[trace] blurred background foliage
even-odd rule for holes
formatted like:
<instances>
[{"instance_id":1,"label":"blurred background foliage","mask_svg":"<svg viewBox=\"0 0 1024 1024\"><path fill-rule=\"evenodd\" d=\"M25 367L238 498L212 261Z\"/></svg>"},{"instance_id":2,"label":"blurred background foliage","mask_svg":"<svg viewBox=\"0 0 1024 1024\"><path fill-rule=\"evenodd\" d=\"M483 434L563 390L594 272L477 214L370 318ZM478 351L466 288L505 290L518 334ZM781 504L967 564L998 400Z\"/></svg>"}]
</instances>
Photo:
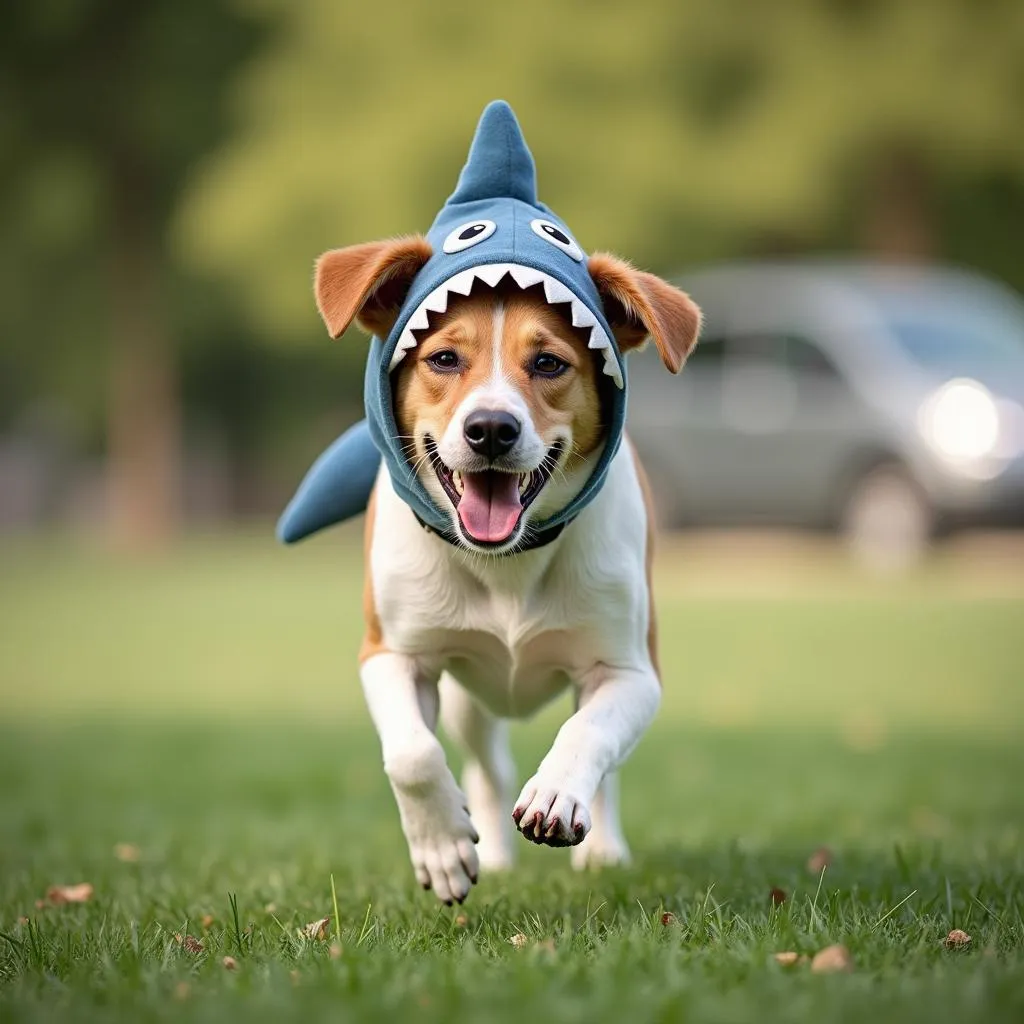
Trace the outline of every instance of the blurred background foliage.
<instances>
[{"instance_id":1,"label":"blurred background foliage","mask_svg":"<svg viewBox=\"0 0 1024 1024\"><path fill-rule=\"evenodd\" d=\"M1017 0L800 0L771 5L748 0L488 4L406 2L377 8L351 0L149 0L39 0L7 10L0 57L0 447L72 466L46 475L33 500L42 513L112 521L125 543L154 543L176 532L184 516L265 513L281 503L310 456L359 412L363 342L353 335L332 346L318 323L310 291L312 260L325 248L425 228L453 186L480 109L495 96L513 103L538 162L541 195L572 225L585 247L614 249L663 275L722 258L858 249L881 257L964 262L1024 289L1019 243L1024 216L1024 6Z\"/></svg>"}]
</instances>

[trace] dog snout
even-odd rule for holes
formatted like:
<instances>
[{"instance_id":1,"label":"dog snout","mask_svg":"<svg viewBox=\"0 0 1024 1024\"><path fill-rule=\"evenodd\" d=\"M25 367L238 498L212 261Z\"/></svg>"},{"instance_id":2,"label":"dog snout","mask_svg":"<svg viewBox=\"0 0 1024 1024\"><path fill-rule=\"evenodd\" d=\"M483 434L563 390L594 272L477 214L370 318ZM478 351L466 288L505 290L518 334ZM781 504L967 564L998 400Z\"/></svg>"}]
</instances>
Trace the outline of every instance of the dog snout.
<instances>
[{"instance_id":1,"label":"dog snout","mask_svg":"<svg viewBox=\"0 0 1024 1024\"><path fill-rule=\"evenodd\" d=\"M473 451L491 460L508 453L520 438L522 426L520 421L509 412L490 410L476 410L466 416L463 426L464 439Z\"/></svg>"}]
</instances>

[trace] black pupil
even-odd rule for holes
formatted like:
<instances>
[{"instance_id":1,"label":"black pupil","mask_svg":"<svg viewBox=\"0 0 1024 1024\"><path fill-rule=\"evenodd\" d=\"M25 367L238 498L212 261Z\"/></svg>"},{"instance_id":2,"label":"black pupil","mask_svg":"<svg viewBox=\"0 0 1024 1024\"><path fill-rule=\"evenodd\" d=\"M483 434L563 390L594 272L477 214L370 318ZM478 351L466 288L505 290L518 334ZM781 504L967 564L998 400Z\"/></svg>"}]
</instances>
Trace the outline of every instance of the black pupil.
<instances>
[{"instance_id":1,"label":"black pupil","mask_svg":"<svg viewBox=\"0 0 1024 1024\"><path fill-rule=\"evenodd\" d=\"M474 224L462 230L458 236L459 240L468 240L478 235L485 230L485 225L481 224Z\"/></svg>"},{"instance_id":2,"label":"black pupil","mask_svg":"<svg viewBox=\"0 0 1024 1024\"><path fill-rule=\"evenodd\" d=\"M541 229L551 237L565 245L572 245L571 241L567 235L555 226L548 224L544 224Z\"/></svg>"}]
</instances>

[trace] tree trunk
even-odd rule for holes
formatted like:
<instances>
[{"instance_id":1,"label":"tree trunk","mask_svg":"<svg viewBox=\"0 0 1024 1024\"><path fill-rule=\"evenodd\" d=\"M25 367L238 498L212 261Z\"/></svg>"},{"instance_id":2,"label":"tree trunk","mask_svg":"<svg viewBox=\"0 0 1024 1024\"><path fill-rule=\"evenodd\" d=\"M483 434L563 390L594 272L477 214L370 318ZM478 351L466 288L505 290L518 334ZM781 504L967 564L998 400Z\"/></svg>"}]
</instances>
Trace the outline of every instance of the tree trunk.
<instances>
[{"instance_id":1,"label":"tree trunk","mask_svg":"<svg viewBox=\"0 0 1024 1024\"><path fill-rule=\"evenodd\" d=\"M138 175L126 173L123 164L112 177L114 182L110 291L111 319L107 429L107 467L109 520L115 545L135 551L156 548L166 543L179 529L181 495L181 419L177 367L173 343L169 337L163 303L158 233L150 228L151 213Z\"/></svg>"},{"instance_id":2,"label":"tree trunk","mask_svg":"<svg viewBox=\"0 0 1024 1024\"><path fill-rule=\"evenodd\" d=\"M923 262L934 258L935 244L931 184L924 162L910 149L894 147L882 154L869 176L865 215L863 221L863 240L868 252L887 260Z\"/></svg>"}]
</instances>

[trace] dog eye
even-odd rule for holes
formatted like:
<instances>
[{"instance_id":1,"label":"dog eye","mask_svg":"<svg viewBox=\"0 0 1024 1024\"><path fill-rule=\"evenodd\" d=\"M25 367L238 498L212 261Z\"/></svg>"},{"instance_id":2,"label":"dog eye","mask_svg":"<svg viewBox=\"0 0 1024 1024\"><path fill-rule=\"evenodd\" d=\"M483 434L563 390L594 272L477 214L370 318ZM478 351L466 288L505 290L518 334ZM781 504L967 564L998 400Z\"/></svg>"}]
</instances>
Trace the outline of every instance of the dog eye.
<instances>
[{"instance_id":1,"label":"dog eye","mask_svg":"<svg viewBox=\"0 0 1024 1024\"><path fill-rule=\"evenodd\" d=\"M469 248L481 242L492 235L496 229L496 223L490 220L482 219L462 224L449 233L443 244L444 253L452 254Z\"/></svg>"},{"instance_id":2,"label":"dog eye","mask_svg":"<svg viewBox=\"0 0 1024 1024\"><path fill-rule=\"evenodd\" d=\"M433 368L440 371L449 372L458 369L459 365L459 358L457 353L452 350L442 350L428 356L426 360Z\"/></svg>"},{"instance_id":3,"label":"dog eye","mask_svg":"<svg viewBox=\"0 0 1024 1024\"><path fill-rule=\"evenodd\" d=\"M577 243L560 227L549 221L541 219L533 219L531 223L531 228L537 235L568 254L575 261L582 262L584 258L584 253Z\"/></svg>"},{"instance_id":4,"label":"dog eye","mask_svg":"<svg viewBox=\"0 0 1024 1024\"><path fill-rule=\"evenodd\" d=\"M551 377L555 377L561 375L568 367L568 363L556 356L550 353L541 353L535 359L533 365L533 371L540 376Z\"/></svg>"}]
</instances>

